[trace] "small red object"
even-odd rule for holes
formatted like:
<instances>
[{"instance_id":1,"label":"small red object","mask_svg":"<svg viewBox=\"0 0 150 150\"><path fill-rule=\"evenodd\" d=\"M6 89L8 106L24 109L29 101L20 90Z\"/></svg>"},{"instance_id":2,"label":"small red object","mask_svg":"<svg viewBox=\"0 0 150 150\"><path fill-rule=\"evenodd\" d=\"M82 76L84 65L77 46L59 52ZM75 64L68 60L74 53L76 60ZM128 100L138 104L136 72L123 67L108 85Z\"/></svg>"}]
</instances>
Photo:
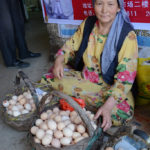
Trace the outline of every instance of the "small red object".
<instances>
[{"instance_id":1,"label":"small red object","mask_svg":"<svg viewBox=\"0 0 150 150\"><path fill-rule=\"evenodd\" d=\"M60 106L62 110L68 110L72 111L75 109L69 105L64 99L60 99ZM85 107L85 103L83 99L77 98L72 97L72 99L74 99L83 109Z\"/></svg>"}]
</instances>

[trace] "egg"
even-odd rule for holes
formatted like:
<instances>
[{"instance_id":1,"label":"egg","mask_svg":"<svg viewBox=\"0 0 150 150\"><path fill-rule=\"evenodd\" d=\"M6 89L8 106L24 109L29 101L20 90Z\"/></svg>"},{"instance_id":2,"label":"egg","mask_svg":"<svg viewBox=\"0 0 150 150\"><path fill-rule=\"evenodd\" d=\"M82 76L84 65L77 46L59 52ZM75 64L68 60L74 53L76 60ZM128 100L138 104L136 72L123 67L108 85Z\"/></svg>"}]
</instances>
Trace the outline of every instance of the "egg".
<instances>
[{"instance_id":1,"label":"egg","mask_svg":"<svg viewBox=\"0 0 150 150\"><path fill-rule=\"evenodd\" d=\"M10 106L9 105L9 102L6 100L3 101L3 106L6 107Z\"/></svg>"},{"instance_id":2,"label":"egg","mask_svg":"<svg viewBox=\"0 0 150 150\"><path fill-rule=\"evenodd\" d=\"M80 141L86 137L84 137L80 136L82 137L78 137L73 141L76 143Z\"/></svg>"},{"instance_id":3,"label":"egg","mask_svg":"<svg viewBox=\"0 0 150 150\"><path fill-rule=\"evenodd\" d=\"M81 124L82 122L81 118L78 116L74 119L74 123L77 124Z\"/></svg>"},{"instance_id":4,"label":"egg","mask_svg":"<svg viewBox=\"0 0 150 150\"><path fill-rule=\"evenodd\" d=\"M40 116L40 117L42 120L46 120L48 118L48 114L45 112L43 112Z\"/></svg>"},{"instance_id":5,"label":"egg","mask_svg":"<svg viewBox=\"0 0 150 150\"><path fill-rule=\"evenodd\" d=\"M78 125L77 127L77 131L82 134L85 132L85 127L82 125Z\"/></svg>"},{"instance_id":6,"label":"egg","mask_svg":"<svg viewBox=\"0 0 150 150\"><path fill-rule=\"evenodd\" d=\"M84 132L82 136L86 138L87 137L89 137L88 133L85 132L85 134Z\"/></svg>"},{"instance_id":7,"label":"egg","mask_svg":"<svg viewBox=\"0 0 150 150\"><path fill-rule=\"evenodd\" d=\"M60 111L58 107L54 107L56 108L53 108L53 112L56 113L58 113Z\"/></svg>"},{"instance_id":8,"label":"egg","mask_svg":"<svg viewBox=\"0 0 150 150\"><path fill-rule=\"evenodd\" d=\"M48 134L53 135L53 131L51 130L46 130L46 134Z\"/></svg>"},{"instance_id":9,"label":"egg","mask_svg":"<svg viewBox=\"0 0 150 150\"><path fill-rule=\"evenodd\" d=\"M62 122L59 122L57 125L58 130L62 130L65 126L66 125Z\"/></svg>"},{"instance_id":10,"label":"egg","mask_svg":"<svg viewBox=\"0 0 150 150\"><path fill-rule=\"evenodd\" d=\"M61 120L64 121L71 119L69 117L69 116L62 115Z\"/></svg>"},{"instance_id":11,"label":"egg","mask_svg":"<svg viewBox=\"0 0 150 150\"><path fill-rule=\"evenodd\" d=\"M71 113L70 111L70 117L73 116L78 116L78 113L76 111L72 111Z\"/></svg>"},{"instance_id":12,"label":"egg","mask_svg":"<svg viewBox=\"0 0 150 150\"><path fill-rule=\"evenodd\" d=\"M60 123L62 119L60 115L56 115L54 119L58 124L59 121Z\"/></svg>"},{"instance_id":13,"label":"egg","mask_svg":"<svg viewBox=\"0 0 150 150\"><path fill-rule=\"evenodd\" d=\"M40 128L46 131L48 128L47 124L44 122L40 124Z\"/></svg>"},{"instance_id":14,"label":"egg","mask_svg":"<svg viewBox=\"0 0 150 150\"><path fill-rule=\"evenodd\" d=\"M69 128L65 127L63 130L63 132L64 136L68 137L72 137L73 131Z\"/></svg>"},{"instance_id":15,"label":"egg","mask_svg":"<svg viewBox=\"0 0 150 150\"><path fill-rule=\"evenodd\" d=\"M13 116L15 117L19 117L17 116L21 115L20 111L16 110L14 111L13 112Z\"/></svg>"},{"instance_id":16,"label":"egg","mask_svg":"<svg viewBox=\"0 0 150 150\"><path fill-rule=\"evenodd\" d=\"M56 122L52 120L49 120L47 123L47 124L49 128L49 129L54 130L56 130L57 126Z\"/></svg>"},{"instance_id":17,"label":"egg","mask_svg":"<svg viewBox=\"0 0 150 150\"><path fill-rule=\"evenodd\" d=\"M19 110L18 106L12 106L12 111L19 111Z\"/></svg>"},{"instance_id":18,"label":"egg","mask_svg":"<svg viewBox=\"0 0 150 150\"><path fill-rule=\"evenodd\" d=\"M36 137L34 137L34 139L35 143L41 144L40 143L42 142Z\"/></svg>"},{"instance_id":19,"label":"egg","mask_svg":"<svg viewBox=\"0 0 150 150\"><path fill-rule=\"evenodd\" d=\"M40 129L39 128L36 132L36 137L41 140L44 136L45 134L44 130Z\"/></svg>"},{"instance_id":20,"label":"egg","mask_svg":"<svg viewBox=\"0 0 150 150\"><path fill-rule=\"evenodd\" d=\"M17 101L17 97L18 98L15 94L13 97L12 95L12 99L16 101Z\"/></svg>"},{"instance_id":21,"label":"egg","mask_svg":"<svg viewBox=\"0 0 150 150\"><path fill-rule=\"evenodd\" d=\"M63 133L59 130L55 130L54 133L54 137L58 139L61 139L63 137Z\"/></svg>"},{"instance_id":22,"label":"egg","mask_svg":"<svg viewBox=\"0 0 150 150\"><path fill-rule=\"evenodd\" d=\"M21 112L21 114L25 114L29 113L29 111L25 109L24 108Z\"/></svg>"},{"instance_id":23,"label":"egg","mask_svg":"<svg viewBox=\"0 0 150 150\"><path fill-rule=\"evenodd\" d=\"M13 115L13 112L10 110L9 110L6 112L10 115Z\"/></svg>"},{"instance_id":24,"label":"egg","mask_svg":"<svg viewBox=\"0 0 150 150\"><path fill-rule=\"evenodd\" d=\"M62 111L62 109L59 114L62 115L67 116L68 114L67 115L66 111Z\"/></svg>"},{"instance_id":25,"label":"egg","mask_svg":"<svg viewBox=\"0 0 150 150\"><path fill-rule=\"evenodd\" d=\"M58 139L54 138L53 137L51 144L52 146L56 148L60 148L61 146L60 141Z\"/></svg>"},{"instance_id":26,"label":"egg","mask_svg":"<svg viewBox=\"0 0 150 150\"><path fill-rule=\"evenodd\" d=\"M31 105L28 103L27 103L24 105L25 109L26 109L30 111L31 109Z\"/></svg>"},{"instance_id":27,"label":"egg","mask_svg":"<svg viewBox=\"0 0 150 150\"><path fill-rule=\"evenodd\" d=\"M71 122L70 120L65 120L67 121L64 121L65 126L69 125Z\"/></svg>"},{"instance_id":28,"label":"egg","mask_svg":"<svg viewBox=\"0 0 150 150\"><path fill-rule=\"evenodd\" d=\"M24 105L26 103L26 99L24 98L18 100L21 105Z\"/></svg>"},{"instance_id":29,"label":"egg","mask_svg":"<svg viewBox=\"0 0 150 150\"><path fill-rule=\"evenodd\" d=\"M42 138L42 143L44 146L48 146L51 142L52 140L52 136L46 135Z\"/></svg>"},{"instance_id":30,"label":"egg","mask_svg":"<svg viewBox=\"0 0 150 150\"><path fill-rule=\"evenodd\" d=\"M19 95L17 99L18 101L23 98L25 97L23 95Z\"/></svg>"},{"instance_id":31,"label":"egg","mask_svg":"<svg viewBox=\"0 0 150 150\"><path fill-rule=\"evenodd\" d=\"M72 134L73 139L76 139L77 137L81 137L81 134L78 132L73 132L73 136Z\"/></svg>"},{"instance_id":32,"label":"egg","mask_svg":"<svg viewBox=\"0 0 150 150\"><path fill-rule=\"evenodd\" d=\"M12 105L15 105L16 103L16 101L12 99L10 101L9 99L9 103Z\"/></svg>"},{"instance_id":33,"label":"egg","mask_svg":"<svg viewBox=\"0 0 150 150\"><path fill-rule=\"evenodd\" d=\"M30 130L33 135L35 135L38 129L38 127L36 126L32 126Z\"/></svg>"},{"instance_id":34,"label":"egg","mask_svg":"<svg viewBox=\"0 0 150 150\"><path fill-rule=\"evenodd\" d=\"M115 150L111 147L108 147L104 150Z\"/></svg>"},{"instance_id":35,"label":"egg","mask_svg":"<svg viewBox=\"0 0 150 150\"><path fill-rule=\"evenodd\" d=\"M71 145L70 144L72 140L72 138L68 137L64 137L60 139L60 143L65 146L67 145Z\"/></svg>"},{"instance_id":36,"label":"egg","mask_svg":"<svg viewBox=\"0 0 150 150\"><path fill-rule=\"evenodd\" d=\"M39 125L44 122L43 121L42 119L37 119L35 123L36 126L41 126Z\"/></svg>"},{"instance_id":37,"label":"egg","mask_svg":"<svg viewBox=\"0 0 150 150\"><path fill-rule=\"evenodd\" d=\"M71 129L73 132L75 129L75 125L71 123L71 125L70 123L67 127Z\"/></svg>"}]
</instances>

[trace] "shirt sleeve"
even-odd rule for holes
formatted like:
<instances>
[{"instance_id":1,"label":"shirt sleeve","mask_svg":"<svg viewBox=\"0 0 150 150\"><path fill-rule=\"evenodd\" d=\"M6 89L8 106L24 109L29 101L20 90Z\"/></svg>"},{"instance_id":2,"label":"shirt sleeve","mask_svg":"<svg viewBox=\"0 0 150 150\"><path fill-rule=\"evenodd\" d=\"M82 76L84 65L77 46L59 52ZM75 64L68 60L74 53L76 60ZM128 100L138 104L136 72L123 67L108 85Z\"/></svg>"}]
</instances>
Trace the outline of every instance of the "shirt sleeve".
<instances>
[{"instance_id":1,"label":"shirt sleeve","mask_svg":"<svg viewBox=\"0 0 150 150\"><path fill-rule=\"evenodd\" d=\"M138 49L137 41L135 32L133 31L131 31L127 36L119 53L118 57L118 61L119 63L116 69L116 73L114 77L114 83L107 92L106 95L107 98L111 96L113 96L117 102L118 103L119 103L126 98L129 91L130 91L136 76L137 67Z\"/></svg>"},{"instance_id":2,"label":"shirt sleeve","mask_svg":"<svg viewBox=\"0 0 150 150\"><path fill-rule=\"evenodd\" d=\"M80 25L74 35L69 39L68 39L61 49L60 48L56 54L56 56L60 55L64 55L65 59L65 64L67 64L69 60L70 62L75 56L75 51L79 51L78 50L82 41L83 36L83 32L85 23L85 19Z\"/></svg>"}]
</instances>

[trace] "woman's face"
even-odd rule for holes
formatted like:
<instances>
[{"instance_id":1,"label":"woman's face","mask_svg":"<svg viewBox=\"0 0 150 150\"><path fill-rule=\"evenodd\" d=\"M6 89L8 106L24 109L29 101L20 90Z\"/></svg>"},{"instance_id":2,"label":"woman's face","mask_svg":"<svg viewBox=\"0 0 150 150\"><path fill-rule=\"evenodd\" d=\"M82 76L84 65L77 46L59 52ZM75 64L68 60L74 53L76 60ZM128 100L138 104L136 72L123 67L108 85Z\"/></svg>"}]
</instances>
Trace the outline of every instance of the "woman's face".
<instances>
[{"instance_id":1,"label":"woman's face","mask_svg":"<svg viewBox=\"0 0 150 150\"><path fill-rule=\"evenodd\" d=\"M120 8L119 8L117 0L96 0L95 3L94 10L95 8L95 13L99 21L104 24L111 23L112 23L116 16L117 12L121 11L120 10Z\"/></svg>"}]
</instances>

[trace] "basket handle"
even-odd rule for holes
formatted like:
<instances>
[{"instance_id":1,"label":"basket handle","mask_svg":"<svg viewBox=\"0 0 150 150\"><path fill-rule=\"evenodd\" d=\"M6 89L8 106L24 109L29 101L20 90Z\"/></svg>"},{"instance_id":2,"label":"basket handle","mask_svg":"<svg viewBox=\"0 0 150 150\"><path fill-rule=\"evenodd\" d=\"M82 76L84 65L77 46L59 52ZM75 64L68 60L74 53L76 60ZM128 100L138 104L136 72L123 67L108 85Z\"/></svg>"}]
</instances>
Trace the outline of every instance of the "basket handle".
<instances>
[{"instance_id":1,"label":"basket handle","mask_svg":"<svg viewBox=\"0 0 150 150\"><path fill-rule=\"evenodd\" d=\"M36 93L35 88L31 82L28 77L23 71L19 70L16 76L15 84L18 85L20 84L21 77L22 78L25 84L28 88L30 91L33 98L34 102L36 106L37 111L38 109L37 110L39 102L38 97Z\"/></svg>"},{"instance_id":2,"label":"basket handle","mask_svg":"<svg viewBox=\"0 0 150 150\"><path fill-rule=\"evenodd\" d=\"M51 93L44 96L43 96L41 101L39 105L40 108L38 109L40 109L39 112L41 111L42 107L45 103L46 99L51 95L51 96L55 96L65 99L67 102L69 104L78 112L83 121L86 125L88 130L89 135L92 136L94 133L94 129L89 118L81 108L78 103L74 101L71 97L59 91L55 91L55 90L51 92Z\"/></svg>"}]
</instances>

